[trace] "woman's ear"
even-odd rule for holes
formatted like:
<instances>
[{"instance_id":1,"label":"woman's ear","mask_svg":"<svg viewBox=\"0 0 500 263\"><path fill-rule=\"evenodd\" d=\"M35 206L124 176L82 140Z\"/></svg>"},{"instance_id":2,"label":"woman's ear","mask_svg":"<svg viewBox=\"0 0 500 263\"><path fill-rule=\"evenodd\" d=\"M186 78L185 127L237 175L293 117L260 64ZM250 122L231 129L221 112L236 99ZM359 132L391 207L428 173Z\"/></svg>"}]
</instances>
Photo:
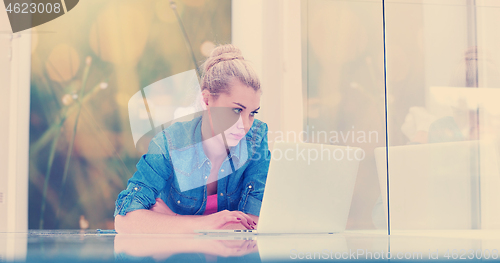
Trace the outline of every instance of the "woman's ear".
<instances>
[{"instance_id":1,"label":"woman's ear","mask_svg":"<svg viewBox=\"0 0 500 263\"><path fill-rule=\"evenodd\" d=\"M201 102L200 102L202 106L203 109L206 110L208 105L209 96L210 94L208 90L209 89L206 89L202 91Z\"/></svg>"}]
</instances>

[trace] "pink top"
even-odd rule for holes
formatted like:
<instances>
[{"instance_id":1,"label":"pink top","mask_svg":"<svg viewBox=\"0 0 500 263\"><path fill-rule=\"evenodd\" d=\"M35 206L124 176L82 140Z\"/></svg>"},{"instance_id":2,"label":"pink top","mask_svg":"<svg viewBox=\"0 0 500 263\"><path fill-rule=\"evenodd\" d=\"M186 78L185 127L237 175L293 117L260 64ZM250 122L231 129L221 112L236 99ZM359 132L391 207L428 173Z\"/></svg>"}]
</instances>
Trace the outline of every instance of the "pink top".
<instances>
[{"instance_id":1,"label":"pink top","mask_svg":"<svg viewBox=\"0 0 500 263\"><path fill-rule=\"evenodd\" d=\"M218 208L217 201L217 194L214 194L209 196L208 195L207 200L206 209L203 215L207 215L209 214L216 213Z\"/></svg>"}]
</instances>

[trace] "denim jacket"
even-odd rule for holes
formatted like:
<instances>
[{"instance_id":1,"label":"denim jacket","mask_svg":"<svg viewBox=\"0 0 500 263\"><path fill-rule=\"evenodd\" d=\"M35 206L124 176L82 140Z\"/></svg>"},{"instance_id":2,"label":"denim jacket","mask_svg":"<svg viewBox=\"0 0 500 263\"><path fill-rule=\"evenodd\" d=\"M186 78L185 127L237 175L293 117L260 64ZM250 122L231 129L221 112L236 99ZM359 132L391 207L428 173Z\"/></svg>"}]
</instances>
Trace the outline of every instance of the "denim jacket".
<instances>
[{"instance_id":1,"label":"denim jacket","mask_svg":"<svg viewBox=\"0 0 500 263\"><path fill-rule=\"evenodd\" d=\"M161 198L174 213L185 215L202 215L205 211L207 200L207 180L211 170L211 164L203 150L201 132L201 115L188 122L177 122L156 135L150 142L147 154L143 155L137 165L137 170L128 182L127 188L120 192L116 201L114 215L124 215L129 212L139 209L150 209L156 202L155 198ZM267 124L255 119L249 131L236 146L231 148L229 154L223 162L219 170L217 185L217 195L218 211L226 210L237 210L259 216L270 160L270 154L267 141Z\"/></svg>"}]
</instances>

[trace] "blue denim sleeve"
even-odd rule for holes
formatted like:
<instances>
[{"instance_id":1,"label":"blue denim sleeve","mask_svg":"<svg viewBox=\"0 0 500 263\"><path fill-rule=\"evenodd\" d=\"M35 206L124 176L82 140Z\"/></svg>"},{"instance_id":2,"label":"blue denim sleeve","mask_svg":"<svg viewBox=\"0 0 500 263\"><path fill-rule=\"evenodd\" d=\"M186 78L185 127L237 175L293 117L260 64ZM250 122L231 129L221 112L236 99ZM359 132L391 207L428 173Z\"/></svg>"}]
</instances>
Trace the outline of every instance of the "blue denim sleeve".
<instances>
[{"instance_id":1,"label":"blue denim sleeve","mask_svg":"<svg viewBox=\"0 0 500 263\"><path fill-rule=\"evenodd\" d=\"M143 155L136 166L137 170L132 177L128 181L127 188L119 193L118 197L115 203L115 209L114 216L119 215L124 215L129 212L140 209L148 209L155 204L155 200L161 191L165 186L167 181L172 175L172 167L167 148L166 140L164 132L161 132L152 139L149 145L148 152Z\"/></svg>"},{"instance_id":2,"label":"blue denim sleeve","mask_svg":"<svg viewBox=\"0 0 500 263\"><path fill-rule=\"evenodd\" d=\"M262 122L261 126L258 129L258 138L255 145L256 150L252 156L249 164L243 174L243 187L241 200L238 206L238 210L248 214L259 216L266 181L271 158L271 154L268 148L268 137L267 139L268 128L266 124Z\"/></svg>"}]
</instances>

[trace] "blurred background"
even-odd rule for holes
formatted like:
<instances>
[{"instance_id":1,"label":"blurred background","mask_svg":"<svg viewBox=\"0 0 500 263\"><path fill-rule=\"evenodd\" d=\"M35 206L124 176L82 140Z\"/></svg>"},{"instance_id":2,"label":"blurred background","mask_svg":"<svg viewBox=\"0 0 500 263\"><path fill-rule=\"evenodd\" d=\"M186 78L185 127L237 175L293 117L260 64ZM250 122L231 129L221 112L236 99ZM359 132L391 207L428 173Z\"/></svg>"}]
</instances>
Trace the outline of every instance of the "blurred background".
<instances>
[{"instance_id":1,"label":"blurred background","mask_svg":"<svg viewBox=\"0 0 500 263\"><path fill-rule=\"evenodd\" d=\"M135 171L135 165L144 149L136 148L129 123L128 101L143 88L170 76L197 68L217 44L232 43L241 49L246 59L252 62L262 81L261 111L257 117L268 124L270 149L275 141L283 140L353 146L363 149L364 156L359 168L350 210L347 228L387 232L389 223L392 231L435 229L500 229L500 164L498 154L500 143L500 88L500 2L496 0L183 0L175 1L176 15L168 0L83 0L66 15L31 30L31 34L19 34L0 39L1 67L16 62L17 49L10 53L9 47L29 40L31 53L30 78L29 151L29 229L113 228L114 199ZM172 109L191 106L195 97L191 89L178 87L163 93L161 101ZM304 138L286 136L302 132ZM2 75L3 80L8 88L10 79ZM173 110L166 115L174 116Z\"/></svg>"},{"instance_id":2,"label":"blurred background","mask_svg":"<svg viewBox=\"0 0 500 263\"><path fill-rule=\"evenodd\" d=\"M121 0L103 1L80 1L77 7L65 16L33 29L31 80L29 190L29 229L114 228L114 201L134 172L141 154L135 147L129 120L128 103L132 96L141 89L159 80L194 68L195 64L178 20L169 1L161 0ZM175 6L188 36L197 63L201 63L210 53L216 43L231 43L231 1L190 0L186 1L176 1ZM163 97L164 103L178 107L190 105L193 101L188 91L173 90Z\"/></svg>"}]
</instances>

